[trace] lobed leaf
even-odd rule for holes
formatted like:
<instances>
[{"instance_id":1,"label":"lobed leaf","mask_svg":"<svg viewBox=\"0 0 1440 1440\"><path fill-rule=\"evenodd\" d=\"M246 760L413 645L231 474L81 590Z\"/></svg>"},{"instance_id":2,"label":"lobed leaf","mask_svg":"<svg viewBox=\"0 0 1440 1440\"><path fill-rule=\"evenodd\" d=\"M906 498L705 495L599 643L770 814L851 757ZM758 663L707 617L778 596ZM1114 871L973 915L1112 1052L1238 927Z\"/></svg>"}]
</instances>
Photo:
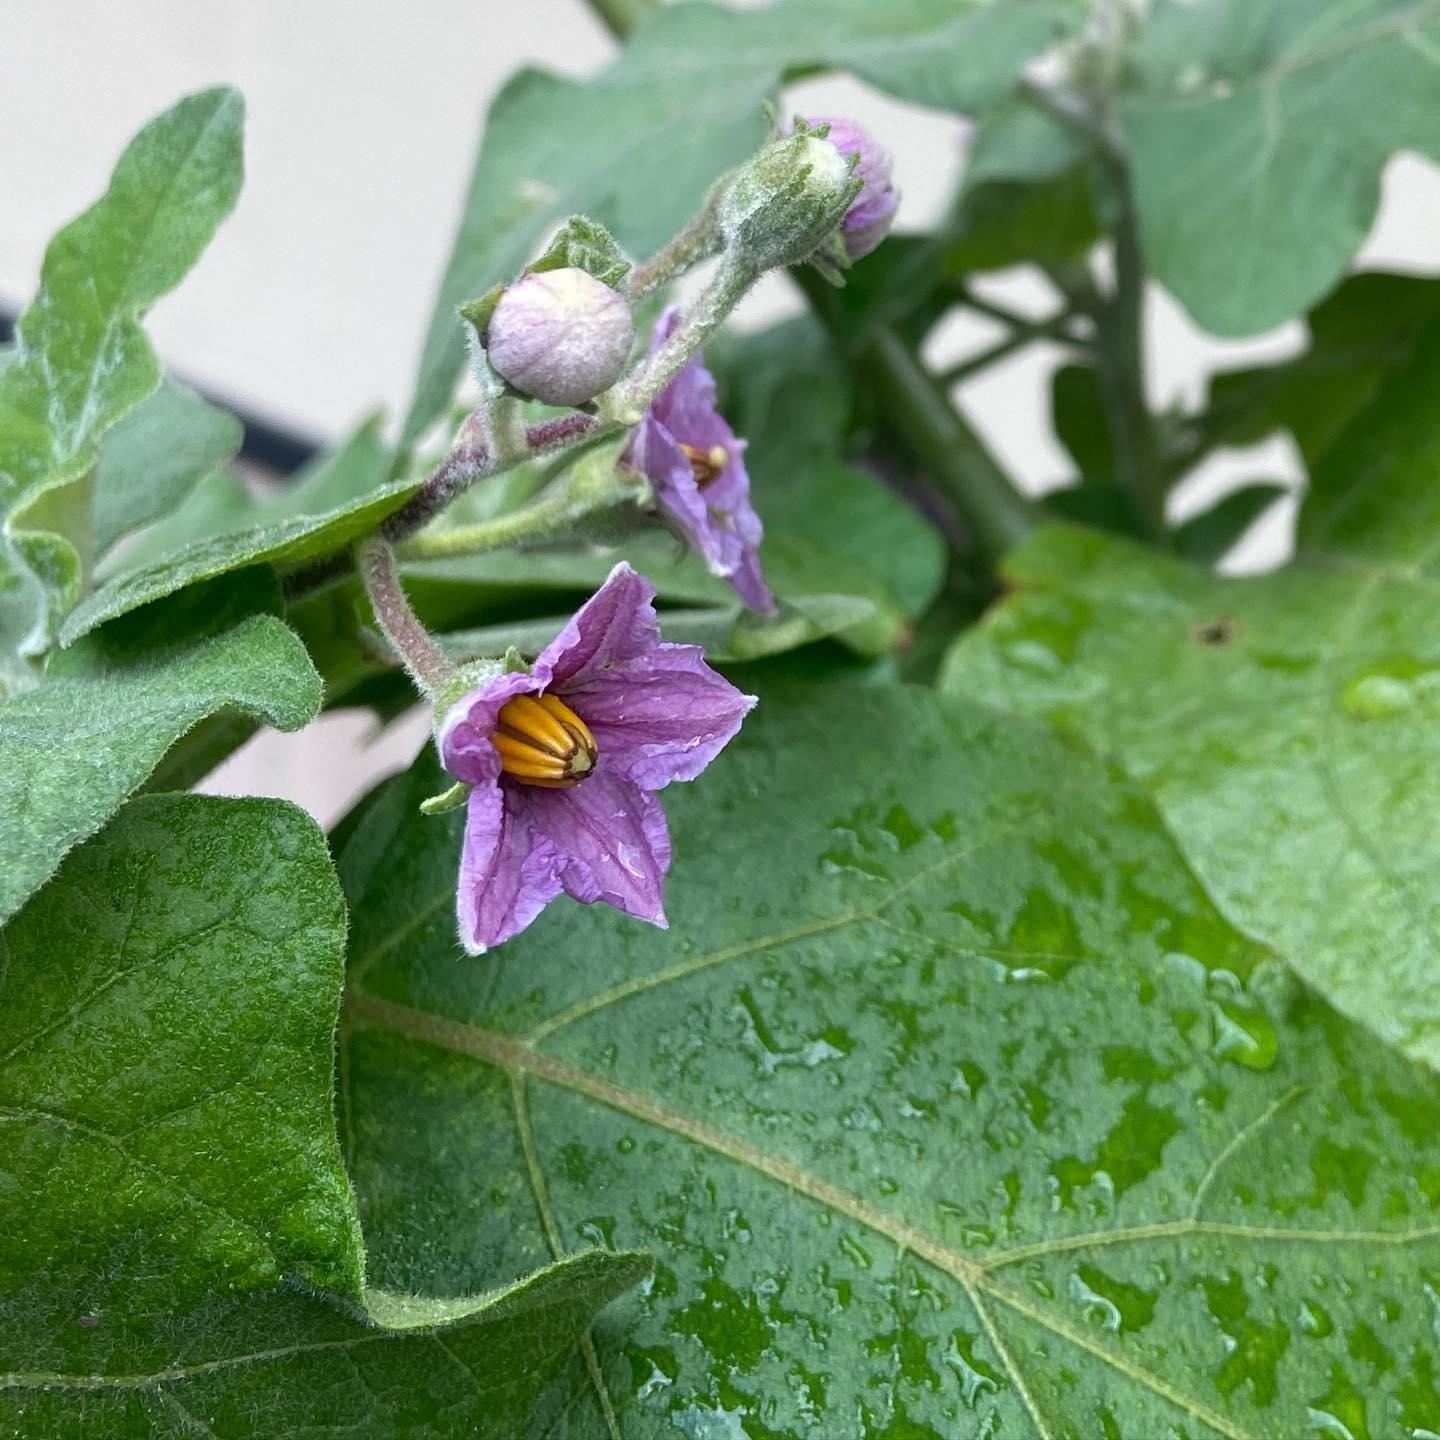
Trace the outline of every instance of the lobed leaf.
<instances>
[{"instance_id":1,"label":"lobed leaf","mask_svg":"<svg viewBox=\"0 0 1440 1440\"><path fill-rule=\"evenodd\" d=\"M186 503L151 529L122 558L117 568L69 614L61 630L61 643L67 646L100 624L204 580L257 564L297 564L333 553L373 529L417 490L419 480L386 481L390 451L380 439L378 421L369 421L344 446L307 469L282 496L256 501L239 477L225 472L214 473L194 489Z\"/></svg>"},{"instance_id":2,"label":"lobed leaf","mask_svg":"<svg viewBox=\"0 0 1440 1440\"><path fill-rule=\"evenodd\" d=\"M295 1438L343 1428L370 1438L435 1433L509 1437L554 1411L554 1383L593 1310L646 1272L644 1258L590 1253L488 1295L438 1300L362 1288L363 1255L352 1195L342 1165L331 1113L333 1039L345 930L343 904L322 836L304 813L276 801L162 796L133 803L104 834L79 851L0 936L0 1222L0 1423L9 1433L78 1440L210 1434Z\"/></svg>"},{"instance_id":3,"label":"lobed leaf","mask_svg":"<svg viewBox=\"0 0 1440 1440\"><path fill-rule=\"evenodd\" d=\"M1439 1407L1426 1280L1440 1260L1440 1089L1432 1076L1377 1047L1221 918L1140 794L1039 727L901 687L768 696L703 780L665 793L677 854L667 893L670 932L563 901L481 964L459 959L452 896L463 817L417 814L441 779L429 757L363 805L340 860L353 918L341 1047L348 1153L379 1282L421 1288L443 1275L505 1277L583 1245L644 1246L656 1253L655 1279L617 1307L596 1342L600 1379L575 1375L570 1436L805 1435L1291 1437L1332 1417L1358 1434L1409 1433Z\"/></svg>"},{"instance_id":4,"label":"lobed leaf","mask_svg":"<svg viewBox=\"0 0 1440 1440\"><path fill-rule=\"evenodd\" d=\"M1433 0L1305 0L1168 0L1159 6L1134 58L1141 89L1118 108L1130 158L1145 254L1154 276L1177 295L1201 325L1221 335L1243 336L1273 328L1305 310L1334 286L1372 225L1380 197L1380 170L1391 153L1408 148L1440 159L1432 120L1440 99L1440 6Z\"/></svg>"}]
</instances>

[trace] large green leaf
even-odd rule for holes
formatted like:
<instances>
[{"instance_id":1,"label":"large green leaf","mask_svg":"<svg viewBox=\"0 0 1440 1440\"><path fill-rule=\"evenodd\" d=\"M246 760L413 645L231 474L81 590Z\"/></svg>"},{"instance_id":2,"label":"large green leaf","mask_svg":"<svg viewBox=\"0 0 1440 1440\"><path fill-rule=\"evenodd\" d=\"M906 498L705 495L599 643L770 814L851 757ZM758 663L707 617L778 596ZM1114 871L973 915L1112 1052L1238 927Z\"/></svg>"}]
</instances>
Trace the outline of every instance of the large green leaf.
<instances>
[{"instance_id":1,"label":"large green leaf","mask_svg":"<svg viewBox=\"0 0 1440 1440\"><path fill-rule=\"evenodd\" d=\"M0 372L0 522L14 507L29 505L43 492L85 475L104 431L157 387L161 371L138 320L145 310L183 278L234 204L242 179L243 102L235 91L218 86L187 98L146 126L121 156L104 197L55 236L47 249L38 292L19 322L17 358ZM39 653L49 640L49 609L67 602L79 580L79 554L90 538L68 525L63 536L53 533L50 507L29 517L10 516L0 551L0 569L8 571L0 648L23 654Z\"/></svg>"},{"instance_id":2,"label":"large green leaf","mask_svg":"<svg viewBox=\"0 0 1440 1440\"><path fill-rule=\"evenodd\" d=\"M1315 467L1326 451L1389 378L1412 364L1416 346L1434 326L1440 310L1440 281L1408 275L1368 271L1349 278L1309 314L1310 345L1300 355L1283 364L1218 374L1212 378L1209 423L1219 444L1250 444L1281 428L1291 430L1309 467Z\"/></svg>"},{"instance_id":3,"label":"large green leaf","mask_svg":"<svg viewBox=\"0 0 1440 1440\"><path fill-rule=\"evenodd\" d=\"M304 813L276 801L167 797L136 802L101 836L82 849L0 936L0 1352L0 1425L10 1434L67 1440L208 1435L304 1438L341 1429L364 1438L429 1434L516 1436L528 1413L550 1414L547 1395L593 1309L645 1272L642 1259L592 1253L491 1296L437 1301L364 1290L361 1236L331 1117L333 1042L345 930L343 904L322 836Z\"/></svg>"},{"instance_id":4,"label":"large green leaf","mask_svg":"<svg viewBox=\"0 0 1440 1440\"><path fill-rule=\"evenodd\" d=\"M1120 106L1147 260L1156 277L1176 294L1203 326L1223 335L1248 335L1271 328L1304 311L1336 283L1371 226L1379 203L1381 166L1392 152L1410 148L1440 159L1434 117L1440 104L1440 3L1424 0L1164 0L1137 52L1143 91Z\"/></svg>"},{"instance_id":5,"label":"large green leaf","mask_svg":"<svg viewBox=\"0 0 1440 1440\"><path fill-rule=\"evenodd\" d=\"M464 340L455 307L516 273L550 229L573 211L601 220L636 254L657 248L697 210L713 182L757 145L765 129L760 107L787 74L827 65L851 70L872 84L904 99L970 114L1004 99L1022 65L1051 43L1061 19L1078 8L1061 0L1013 0L1002 6L963 0L783 0L766 8L741 11L701 3L667 6L640 31L611 68L587 83L535 71L521 72L501 93L493 106L424 348L419 381L402 440L409 445L443 414L464 360Z\"/></svg>"},{"instance_id":6,"label":"large green leaf","mask_svg":"<svg viewBox=\"0 0 1440 1440\"><path fill-rule=\"evenodd\" d=\"M1218 579L1119 539L1052 529L1033 538L1008 560L1005 574L1015 591L978 630L957 641L943 681L949 691L1051 719L1112 754L1152 791L1192 864L1234 920L1270 943L1341 1008L1414 1055L1440 1065L1440 900L1432 879L1440 860L1431 816L1439 803L1440 636L1431 578L1414 565L1303 567L1256 579Z\"/></svg>"},{"instance_id":7,"label":"large green leaf","mask_svg":"<svg viewBox=\"0 0 1440 1440\"><path fill-rule=\"evenodd\" d=\"M290 731L306 725L319 709L322 687L301 643L282 622L270 615L252 615L217 625L211 596L209 617L153 615L124 656L109 653L75 657L68 675L48 679L40 688L0 700L0 851L6 858L0 870L0 923L54 872L67 850L94 833L144 781L172 745L206 717L235 709ZM213 632L189 644L176 639L192 631L202 633L207 623Z\"/></svg>"},{"instance_id":8,"label":"large green leaf","mask_svg":"<svg viewBox=\"0 0 1440 1440\"><path fill-rule=\"evenodd\" d=\"M378 421L369 421L338 451L315 464L278 498L257 501L235 474L215 472L200 483L181 507L144 534L122 558L119 567L67 616L60 639L66 646L101 623L201 581L256 564L297 564L333 553L374 528L415 492L419 480L386 482L390 451L380 439Z\"/></svg>"},{"instance_id":9,"label":"large green leaf","mask_svg":"<svg viewBox=\"0 0 1440 1440\"><path fill-rule=\"evenodd\" d=\"M1303 368L1273 385L1259 402L1306 434L1313 466L1300 524L1298 566L1271 576L1224 582L1127 545L1062 531L1036 539L1011 558L1007 573L1018 589L981 630L959 641L948 672L950 688L1017 709L1047 714L1114 755L1152 789L1190 859L1239 924L1266 939L1337 1005L1428 1063L1440 1065L1440 988L1433 867L1440 862L1429 814L1440 802L1434 719L1440 695L1440 626L1433 606L1440 513L1440 331L1423 290L1414 296L1423 324L1401 326L1392 308L1387 345L1342 306L1323 327L1314 382L1345 422L1336 430L1302 398ZM1361 293L1396 302L1392 285L1364 284Z\"/></svg>"},{"instance_id":10,"label":"large green leaf","mask_svg":"<svg viewBox=\"0 0 1440 1440\"><path fill-rule=\"evenodd\" d=\"M526 934L479 962L458 957L452 913L461 819L415 812L440 779L428 760L366 804L340 859L353 917L341 1059L349 1154L377 1282L417 1288L458 1270L496 1280L592 1242L653 1249L657 1273L597 1339L601 1375L621 1436L1168 1437L1287 1440L1332 1421L1358 1435L1412 1434L1440 1412L1433 1359L1433 1278L1440 1263L1440 1088L1426 1072L1377 1047L1220 918L1145 799L1040 727L896 687L765 698L735 744L700 781L665 792L677 855L667 894L670 931L559 901ZM572 1437L607 1435L589 1377L577 1376Z\"/></svg>"}]
</instances>

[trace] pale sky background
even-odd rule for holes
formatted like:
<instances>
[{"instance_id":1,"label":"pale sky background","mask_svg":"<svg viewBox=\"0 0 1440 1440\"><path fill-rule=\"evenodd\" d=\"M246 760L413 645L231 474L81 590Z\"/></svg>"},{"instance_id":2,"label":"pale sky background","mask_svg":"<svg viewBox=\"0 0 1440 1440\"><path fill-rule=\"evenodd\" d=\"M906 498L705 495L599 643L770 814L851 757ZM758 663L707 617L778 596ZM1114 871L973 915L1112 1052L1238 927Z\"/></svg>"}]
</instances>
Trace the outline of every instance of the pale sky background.
<instances>
[{"instance_id":1,"label":"pale sky background","mask_svg":"<svg viewBox=\"0 0 1440 1440\"><path fill-rule=\"evenodd\" d=\"M403 408L488 102L515 67L532 62L581 76L605 64L615 45L579 0L130 0L5 0L0 58L0 302L16 309L33 290L48 235L100 194L119 150L144 122L186 92L220 81L236 84L248 99L247 180L237 209L188 280L153 311L148 328L161 357L184 378L255 413L321 440L336 439L367 410ZM406 765L425 735L423 719L402 724L365 750L369 721L354 714L329 717L300 737L261 735L215 774L205 789L291 797L329 824L384 771ZM902 191L900 227L921 229L938 215L963 162L959 121L888 100L845 78L797 86L788 98L797 110L852 114L893 150ZM1069 469L1048 424L1048 378L1060 354L1037 344L962 388L958 397L970 419L1028 489L1047 489ZM1155 294L1146 314L1154 402L1200 395L1208 371L1292 353L1304 336L1298 323L1238 345L1200 334L1167 295ZM1440 173L1426 161L1403 155L1387 170L1381 215L1360 259L1366 265L1440 274ZM1214 459L1180 499L1188 510L1229 477L1299 479L1298 461L1288 440L1276 440ZM1055 307L1046 281L1021 271L988 276L976 290L1038 317ZM991 322L957 314L939 326L925 353L939 365L999 338ZM1283 555L1289 518L1279 513L1246 541L1235 567L1265 566ZM737 322L759 326L796 305L787 282L772 277L745 303Z\"/></svg>"}]
</instances>

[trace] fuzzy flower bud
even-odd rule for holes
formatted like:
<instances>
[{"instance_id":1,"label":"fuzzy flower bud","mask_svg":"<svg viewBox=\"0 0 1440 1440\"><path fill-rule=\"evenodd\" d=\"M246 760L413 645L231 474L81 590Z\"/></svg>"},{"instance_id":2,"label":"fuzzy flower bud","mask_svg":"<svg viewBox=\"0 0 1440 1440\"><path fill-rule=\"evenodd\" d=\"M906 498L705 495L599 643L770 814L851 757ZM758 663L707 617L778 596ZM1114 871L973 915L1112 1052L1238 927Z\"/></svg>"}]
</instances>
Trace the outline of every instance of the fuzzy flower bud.
<instances>
[{"instance_id":1,"label":"fuzzy flower bud","mask_svg":"<svg viewBox=\"0 0 1440 1440\"><path fill-rule=\"evenodd\" d=\"M844 157L856 156L853 176L862 182L862 188L846 213L840 228L846 254L852 262L868 254L878 246L890 229L900 200L900 193L892 182L892 163L890 155L856 124L843 118L813 116L807 122L813 127L829 125L828 141Z\"/></svg>"},{"instance_id":2,"label":"fuzzy flower bud","mask_svg":"<svg viewBox=\"0 0 1440 1440\"><path fill-rule=\"evenodd\" d=\"M807 260L822 246L841 222L857 192L857 183L851 174L852 164L834 145L802 128L771 140L734 177L718 203L718 223L728 249L758 272Z\"/></svg>"},{"instance_id":3,"label":"fuzzy flower bud","mask_svg":"<svg viewBox=\"0 0 1440 1440\"><path fill-rule=\"evenodd\" d=\"M526 274L504 290L488 322L485 348L491 368L518 391L551 405L578 405L590 400L620 379L634 339L633 319L622 295L581 269L572 267Z\"/></svg>"}]
</instances>

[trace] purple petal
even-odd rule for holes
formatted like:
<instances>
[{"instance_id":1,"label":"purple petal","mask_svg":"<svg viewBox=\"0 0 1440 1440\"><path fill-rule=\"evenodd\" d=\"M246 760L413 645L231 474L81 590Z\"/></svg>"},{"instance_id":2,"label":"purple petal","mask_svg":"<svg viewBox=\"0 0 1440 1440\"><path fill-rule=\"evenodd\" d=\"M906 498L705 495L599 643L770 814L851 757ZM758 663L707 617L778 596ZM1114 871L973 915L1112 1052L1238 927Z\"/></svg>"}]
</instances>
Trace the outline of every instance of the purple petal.
<instances>
[{"instance_id":1,"label":"purple petal","mask_svg":"<svg viewBox=\"0 0 1440 1440\"><path fill-rule=\"evenodd\" d=\"M524 806L514 804L514 791L493 781L478 785L470 792L457 895L457 915L461 941L468 954L481 954L525 929L561 890L560 860L551 841L534 827Z\"/></svg>"},{"instance_id":2,"label":"purple petal","mask_svg":"<svg viewBox=\"0 0 1440 1440\"><path fill-rule=\"evenodd\" d=\"M518 799L525 808L533 831L545 837L559 857L559 879L566 893L583 904L603 901L631 915L664 928L667 924L663 909L663 881L672 857L668 829L658 801L637 785L602 767L580 784L566 790L525 787Z\"/></svg>"},{"instance_id":3,"label":"purple petal","mask_svg":"<svg viewBox=\"0 0 1440 1440\"><path fill-rule=\"evenodd\" d=\"M653 650L660 642L659 625L652 602L655 594L654 586L625 562L616 565L598 591L582 606L536 660L533 677L537 689L551 684L563 694L572 683L584 684L618 664Z\"/></svg>"},{"instance_id":4,"label":"purple petal","mask_svg":"<svg viewBox=\"0 0 1440 1440\"><path fill-rule=\"evenodd\" d=\"M604 767L647 790L657 790L674 781L689 781L698 775L738 731L743 717L756 703L706 664L701 646L663 643L653 650L580 683L573 681L565 686L564 699L584 717L594 735ZM588 781L569 793L587 789Z\"/></svg>"}]
</instances>

